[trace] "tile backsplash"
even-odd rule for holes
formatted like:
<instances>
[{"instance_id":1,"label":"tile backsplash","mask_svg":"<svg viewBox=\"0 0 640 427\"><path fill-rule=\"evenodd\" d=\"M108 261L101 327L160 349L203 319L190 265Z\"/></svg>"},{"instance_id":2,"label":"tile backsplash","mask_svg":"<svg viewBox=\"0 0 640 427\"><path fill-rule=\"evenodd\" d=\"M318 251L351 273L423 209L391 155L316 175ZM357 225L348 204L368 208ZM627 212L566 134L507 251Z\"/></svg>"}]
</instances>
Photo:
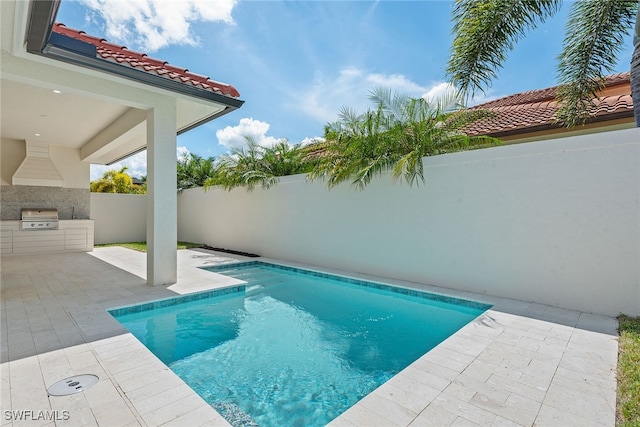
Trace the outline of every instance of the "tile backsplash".
<instances>
[{"instance_id":1,"label":"tile backsplash","mask_svg":"<svg viewBox=\"0 0 640 427\"><path fill-rule=\"evenodd\" d=\"M15 186L4 185L0 187L0 220L20 220L20 212L22 208L54 208L58 210L59 219L64 220L73 219L72 216L77 219L89 219L90 215L90 189L13 185Z\"/></svg>"}]
</instances>

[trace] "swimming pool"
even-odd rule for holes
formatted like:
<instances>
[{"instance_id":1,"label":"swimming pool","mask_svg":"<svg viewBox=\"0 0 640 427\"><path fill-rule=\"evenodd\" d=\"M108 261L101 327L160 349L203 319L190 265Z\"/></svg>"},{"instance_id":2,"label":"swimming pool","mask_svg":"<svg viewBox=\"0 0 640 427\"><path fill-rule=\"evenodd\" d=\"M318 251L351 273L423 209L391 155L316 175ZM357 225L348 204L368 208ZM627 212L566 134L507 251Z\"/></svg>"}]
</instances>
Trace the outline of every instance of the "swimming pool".
<instances>
[{"instance_id":1,"label":"swimming pool","mask_svg":"<svg viewBox=\"0 0 640 427\"><path fill-rule=\"evenodd\" d=\"M211 271L242 280L245 284L224 289L112 310L112 314L144 344L231 423L237 426L325 425L387 380L490 307L485 304L376 283L256 261L205 268Z\"/></svg>"}]
</instances>

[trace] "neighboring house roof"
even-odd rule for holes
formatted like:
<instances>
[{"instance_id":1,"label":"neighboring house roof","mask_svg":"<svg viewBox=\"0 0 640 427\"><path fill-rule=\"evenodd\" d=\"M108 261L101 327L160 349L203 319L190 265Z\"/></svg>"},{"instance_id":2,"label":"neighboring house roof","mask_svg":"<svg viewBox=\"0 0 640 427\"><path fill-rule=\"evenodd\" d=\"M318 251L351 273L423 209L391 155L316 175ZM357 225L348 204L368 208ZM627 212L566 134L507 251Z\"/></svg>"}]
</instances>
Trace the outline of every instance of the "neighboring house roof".
<instances>
[{"instance_id":1,"label":"neighboring house roof","mask_svg":"<svg viewBox=\"0 0 640 427\"><path fill-rule=\"evenodd\" d=\"M235 98L240 97L239 93L233 86L215 81L206 76L193 73L186 69L172 65L165 61L153 58L143 53L131 50L125 47L111 43L102 38L89 35L82 31L70 28L61 23L57 23L52 27L52 32L88 43L96 47L96 52L102 59L113 62L148 73L153 74L215 93Z\"/></svg>"},{"instance_id":2,"label":"neighboring house roof","mask_svg":"<svg viewBox=\"0 0 640 427\"><path fill-rule=\"evenodd\" d=\"M493 117L482 119L467 126L463 132L470 136L481 136L486 135L502 139L506 143L519 143L559 136L568 136L577 132L588 133L607 130L613 127L635 126L633 106L630 84L630 72L605 76L605 87L600 93L600 97L594 100L595 107L588 122L585 126L569 129L554 119L559 106L555 99L557 86L510 95L469 108L469 110L488 110L494 113ZM311 158L323 156L330 141L323 141L305 146L306 155Z\"/></svg>"},{"instance_id":3,"label":"neighboring house roof","mask_svg":"<svg viewBox=\"0 0 640 427\"><path fill-rule=\"evenodd\" d=\"M508 96L472 107L471 109L485 109L495 113L494 117L480 120L467 127L466 133L470 135L487 135L498 137L530 133L538 131L553 129L560 129L565 126L554 119L559 106L555 99L557 86L538 90L534 90ZM605 89L601 92L601 96L594 100L595 107L590 116L590 123L606 121L623 118L633 118L633 104L630 87L630 72L606 76L605 81Z\"/></svg>"}]
</instances>

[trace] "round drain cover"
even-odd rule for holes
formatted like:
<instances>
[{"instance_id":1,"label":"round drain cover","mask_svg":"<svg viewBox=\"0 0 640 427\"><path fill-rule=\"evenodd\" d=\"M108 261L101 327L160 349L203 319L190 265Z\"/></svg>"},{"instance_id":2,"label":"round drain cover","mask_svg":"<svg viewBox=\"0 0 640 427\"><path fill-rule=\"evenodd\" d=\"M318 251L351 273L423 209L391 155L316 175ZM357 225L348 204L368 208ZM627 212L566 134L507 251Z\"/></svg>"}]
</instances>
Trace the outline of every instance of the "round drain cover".
<instances>
[{"instance_id":1,"label":"round drain cover","mask_svg":"<svg viewBox=\"0 0 640 427\"><path fill-rule=\"evenodd\" d=\"M64 396L84 391L97 383L99 378L95 375L89 374L79 375L67 378L57 382L49 387L47 391L50 396Z\"/></svg>"}]
</instances>

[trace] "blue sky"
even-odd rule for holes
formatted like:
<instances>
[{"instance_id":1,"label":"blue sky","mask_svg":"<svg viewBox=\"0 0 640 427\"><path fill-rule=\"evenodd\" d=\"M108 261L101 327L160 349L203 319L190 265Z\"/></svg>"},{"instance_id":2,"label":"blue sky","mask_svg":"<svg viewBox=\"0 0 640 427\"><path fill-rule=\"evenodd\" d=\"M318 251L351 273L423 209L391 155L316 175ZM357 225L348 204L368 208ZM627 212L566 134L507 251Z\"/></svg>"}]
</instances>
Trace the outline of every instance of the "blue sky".
<instances>
[{"instance_id":1,"label":"blue sky","mask_svg":"<svg viewBox=\"0 0 640 427\"><path fill-rule=\"evenodd\" d=\"M243 135L251 136L261 144L268 145L284 137L292 144L322 136L325 123L335 120L341 107L348 106L363 112L369 105L367 98L369 91L376 86L385 86L412 96L436 95L446 89L445 71L452 39L450 18L453 1L361 1L125 0L62 0L57 20L66 25L126 46L236 87L245 103L240 109L178 137L178 147L203 156L218 156L243 143ZM566 2L561 11L517 44L491 87L474 101L479 102L533 89L556 85L556 59L561 49L567 13L571 2ZM141 154L110 167L92 167L91 180L101 176L104 170L127 164L130 174L137 176L146 174L146 155ZM627 71L632 53L631 37L628 36L615 72Z\"/></svg>"}]
</instances>

